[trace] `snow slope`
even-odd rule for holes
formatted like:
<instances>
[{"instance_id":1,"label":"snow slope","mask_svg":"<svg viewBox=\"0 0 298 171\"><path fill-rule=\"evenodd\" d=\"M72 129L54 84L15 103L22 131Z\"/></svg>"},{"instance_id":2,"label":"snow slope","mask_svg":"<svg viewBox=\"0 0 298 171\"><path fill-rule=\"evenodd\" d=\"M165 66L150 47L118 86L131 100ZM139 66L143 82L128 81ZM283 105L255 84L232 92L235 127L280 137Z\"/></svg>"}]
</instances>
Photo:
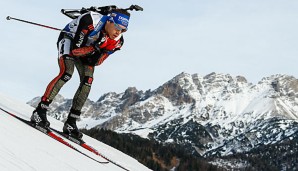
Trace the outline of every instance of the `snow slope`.
<instances>
[{"instance_id":1,"label":"snow slope","mask_svg":"<svg viewBox=\"0 0 298 171\"><path fill-rule=\"evenodd\" d=\"M24 171L39 170L47 171L54 170L61 170L65 171L78 170L86 170L90 171L94 170L113 171L124 171L121 168L111 163L107 164L100 164L94 161L45 135L21 122L4 112L0 111L0 133L1 137L0 146L0 170L9 170L16 171L20 170ZM113 161L132 171L145 171L150 170L133 158L86 135L82 138L89 144L98 150L102 154ZM26 119L29 119L33 108L28 105L24 104L6 96L0 92L0 107ZM48 118L53 128L62 129L63 123L52 118ZM97 156L75 144L70 143L80 150L98 160L105 161L101 157Z\"/></svg>"}]
</instances>

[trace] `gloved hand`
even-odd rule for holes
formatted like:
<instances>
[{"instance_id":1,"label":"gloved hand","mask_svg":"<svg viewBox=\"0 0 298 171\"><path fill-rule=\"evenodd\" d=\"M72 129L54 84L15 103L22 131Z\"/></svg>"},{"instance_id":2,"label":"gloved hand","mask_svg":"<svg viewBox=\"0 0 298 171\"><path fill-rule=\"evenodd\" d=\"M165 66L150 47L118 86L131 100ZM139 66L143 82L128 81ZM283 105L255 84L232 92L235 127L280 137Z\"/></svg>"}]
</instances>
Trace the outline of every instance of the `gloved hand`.
<instances>
[{"instance_id":1,"label":"gloved hand","mask_svg":"<svg viewBox=\"0 0 298 171\"><path fill-rule=\"evenodd\" d=\"M96 49L92 46L84 46L86 47L76 48L78 49L73 49L71 52L73 56L78 57L83 57L87 56L92 55L98 50Z\"/></svg>"},{"instance_id":2,"label":"gloved hand","mask_svg":"<svg viewBox=\"0 0 298 171\"><path fill-rule=\"evenodd\" d=\"M101 55L99 51L95 51L92 55L84 56L85 57L80 57L79 60L81 60L83 64L85 64L91 66L95 66L97 63Z\"/></svg>"},{"instance_id":3,"label":"gloved hand","mask_svg":"<svg viewBox=\"0 0 298 171\"><path fill-rule=\"evenodd\" d=\"M95 46L86 46L84 47L78 48L71 51L72 52L72 56L77 57L77 59L81 60L83 64L85 64L91 66L95 66L100 56L100 50L99 48L95 48Z\"/></svg>"}]
</instances>

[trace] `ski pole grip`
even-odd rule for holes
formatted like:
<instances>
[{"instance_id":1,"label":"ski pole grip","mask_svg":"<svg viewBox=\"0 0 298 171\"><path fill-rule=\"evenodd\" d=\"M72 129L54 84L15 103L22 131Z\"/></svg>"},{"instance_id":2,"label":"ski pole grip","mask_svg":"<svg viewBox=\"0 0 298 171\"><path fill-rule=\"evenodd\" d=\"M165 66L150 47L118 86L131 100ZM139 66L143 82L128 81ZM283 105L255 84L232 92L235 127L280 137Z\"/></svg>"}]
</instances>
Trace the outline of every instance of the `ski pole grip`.
<instances>
[{"instance_id":1,"label":"ski pole grip","mask_svg":"<svg viewBox=\"0 0 298 171\"><path fill-rule=\"evenodd\" d=\"M7 16L6 19L9 20L12 18L9 16Z\"/></svg>"}]
</instances>

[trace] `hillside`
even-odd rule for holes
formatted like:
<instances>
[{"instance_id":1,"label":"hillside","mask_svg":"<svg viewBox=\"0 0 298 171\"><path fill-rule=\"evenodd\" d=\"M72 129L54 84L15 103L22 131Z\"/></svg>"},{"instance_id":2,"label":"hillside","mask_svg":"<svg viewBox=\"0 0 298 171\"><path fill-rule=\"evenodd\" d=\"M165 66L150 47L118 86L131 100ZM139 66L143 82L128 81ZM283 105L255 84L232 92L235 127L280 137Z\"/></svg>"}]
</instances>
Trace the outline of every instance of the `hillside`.
<instances>
[{"instance_id":1,"label":"hillside","mask_svg":"<svg viewBox=\"0 0 298 171\"><path fill-rule=\"evenodd\" d=\"M88 170L123 171L124 170L111 163L107 164L100 164L82 155L36 130L28 126L9 115L1 111L0 112L0 133L2 137L0 143L0 170L12 170L16 171L20 170L24 171L39 170L49 171L52 170L63 170L68 171L75 170L79 170L83 171ZM94 139L84 135L83 139L89 144L96 148L98 151L113 161L132 171L150 170L141 164L136 160L121 152ZM30 117L33 108L25 104L23 104L0 93L0 107L26 119ZM63 123L52 118L49 118L52 128L61 129L63 125ZM79 149L90 156L98 160L105 161L100 157L95 155L83 149L77 145L72 143L72 145Z\"/></svg>"}]
</instances>

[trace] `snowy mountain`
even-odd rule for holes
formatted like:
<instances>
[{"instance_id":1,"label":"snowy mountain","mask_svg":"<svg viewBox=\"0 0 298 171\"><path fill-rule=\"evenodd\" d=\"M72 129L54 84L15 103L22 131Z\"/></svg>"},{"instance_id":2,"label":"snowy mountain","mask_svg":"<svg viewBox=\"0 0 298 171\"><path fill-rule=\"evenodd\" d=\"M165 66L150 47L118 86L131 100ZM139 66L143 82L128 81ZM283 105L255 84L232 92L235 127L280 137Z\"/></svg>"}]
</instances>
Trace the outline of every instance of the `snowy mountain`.
<instances>
[{"instance_id":1,"label":"snowy mountain","mask_svg":"<svg viewBox=\"0 0 298 171\"><path fill-rule=\"evenodd\" d=\"M0 147L0 170L26 171L37 170L41 170L45 171L50 170L65 170L63 171L79 170L83 171L88 170L123 171L123 169L111 163L105 164L100 164L75 151L29 126L0 110L0 132L1 136ZM89 144L96 148L99 152L123 167L132 171L150 170L141 164L136 160L119 151L104 144L94 139L84 135L83 139ZM7 97L0 92L0 107L13 113L25 119L29 119L33 108L16 100ZM104 159L88 151L73 143L69 142L78 149L99 161L104 161ZM55 119L49 117L51 124L51 126L57 129L62 129L63 123Z\"/></svg>"},{"instance_id":2,"label":"snowy mountain","mask_svg":"<svg viewBox=\"0 0 298 171\"><path fill-rule=\"evenodd\" d=\"M231 154L242 152L246 152L265 144L273 144L295 135L298 131L298 80L292 76L284 75L275 75L264 78L256 84L249 83L244 77L240 76L234 77L228 74L213 73L203 76L196 74L181 73L161 86L154 90L140 91L133 87L128 88L125 92L119 94L112 92L106 94L101 97L95 102L88 100L83 109L83 114L80 123L80 127L93 128L91 127L105 128L121 132L129 132L137 134L143 137L152 138L162 142L183 144L189 152L195 151L203 156L225 156ZM65 99L59 95L51 106L51 116L63 121L66 117L71 104L71 99ZM28 103L35 107L40 98L37 97Z\"/></svg>"}]
</instances>

